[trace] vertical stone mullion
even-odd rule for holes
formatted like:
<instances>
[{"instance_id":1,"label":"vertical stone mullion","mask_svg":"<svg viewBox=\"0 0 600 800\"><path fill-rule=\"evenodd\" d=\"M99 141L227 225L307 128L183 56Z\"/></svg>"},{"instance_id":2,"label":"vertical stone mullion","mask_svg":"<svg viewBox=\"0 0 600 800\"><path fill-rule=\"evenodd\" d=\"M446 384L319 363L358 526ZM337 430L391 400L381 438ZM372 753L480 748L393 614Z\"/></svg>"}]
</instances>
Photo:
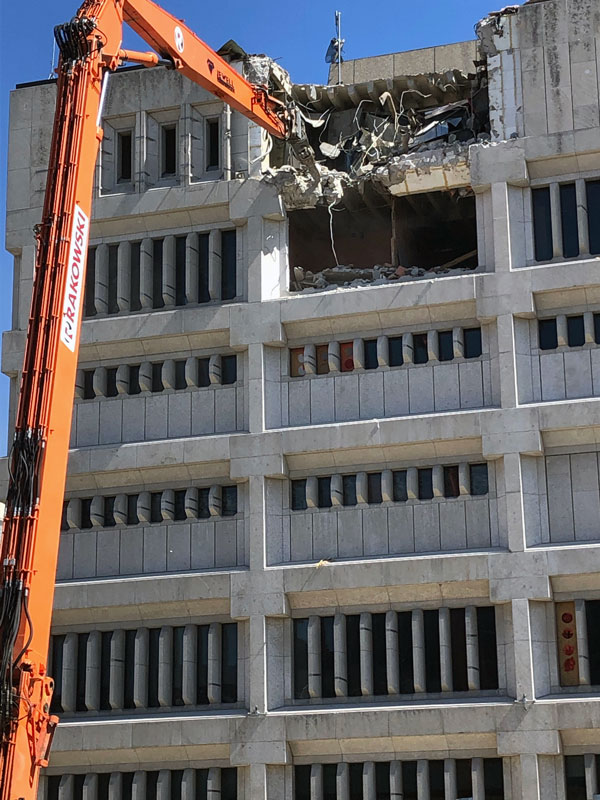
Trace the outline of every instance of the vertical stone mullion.
<instances>
[{"instance_id":1,"label":"vertical stone mullion","mask_svg":"<svg viewBox=\"0 0 600 800\"><path fill-rule=\"evenodd\" d=\"M350 800L349 770L348 763L342 762L337 764L336 773L336 800Z\"/></svg>"},{"instance_id":2,"label":"vertical stone mullion","mask_svg":"<svg viewBox=\"0 0 600 800\"><path fill-rule=\"evenodd\" d=\"M310 777L310 796L311 800L323 800L323 770L321 764L314 764L311 766Z\"/></svg>"},{"instance_id":3,"label":"vertical stone mullion","mask_svg":"<svg viewBox=\"0 0 600 800\"><path fill-rule=\"evenodd\" d=\"M62 775L58 789L58 800L74 800L74 776L70 774Z\"/></svg>"},{"instance_id":4,"label":"vertical stone mullion","mask_svg":"<svg viewBox=\"0 0 600 800\"><path fill-rule=\"evenodd\" d=\"M387 611L385 620L386 630L386 665L387 687L388 694L399 694L400 690L399 679L399 651L398 628L398 620L397 611Z\"/></svg>"},{"instance_id":5,"label":"vertical stone mullion","mask_svg":"<svg viewBox=\"0 0 600 800\"><path fill-rule=\"evenodd\" d=\"M467 672L467 681L469 690L479 690L480 686L479 661L479 650L477 620L477 609L473 606L468 606L465 610L466 650Z\"/></svg>"},{"instance_id":6,"label":"vertical stone mullion","mask_svg":"<svg viewBox=\"0 0 600 800\"><path fill-rule=\"evenodd\" d=\"M78 642L78 634L70 632L66 635L63 644L61 686L61 705L64 712L74 712L76 708L77 680L77 664Z\"/></svg>"},{"instance_id":7,"label":"vertical stone mullion","mask_svg":"<svg viewBox=\"0 0 600 800\"><path fill-rule=\"evenodd\" d=\"M220 800L221 796L221 772L220 768L210 768L208 773L207 786L207 800Z\"/></svg>"},{"instance_id":8,"label":"vertical stone mullion","mask_svg":"<svg viewBox=\"0 0 600 800\"><path fill-rule=\"evenodd\" d=\"M142 771L136 771L134 775L131 787L131 800L146 800L147 773Z\"/></svg>"},{"instance_id":9,"label":"vertical stone mullion","mask_svg":"<svg viewBox=\"0 0 600 800\"><path fill-rule=\"evenodd\" d=\"M472 800L485 800L484 768L483 759L481 758L473 758L471 762L472 790Z\"/></svg>"},{"instance_id":10,"label":"vertical stone mullion","mask_svg":"<svg viewBox=\"0 0 600 800\"><path fill-rule=\"evenodd\" d=\"M363 800L376 800L376 776L375 765L373 761L368 761L363 764L363 773L362 777L363 781Z\"/></svg>"},{"instance_id":11,"label":"vertical stone mullion","mask_svg":"<svg viewBox=\"0 0 600 800\"><path fill-rule=\"evenodd\" d=\"M108 796L107 800L122 800L122 773L118 772L110 773L108 788Z\"/></svg>"},{"instance_id":12,"label":"vertical stone mullion","mask_svg":"<svg viewBox=\"0 0 600 800\"><path fill-rule=\"evenodd\" d=\"M98 774L92 773L86 775L83 783L81 800L98 800Z\"/></svg>"},{"instance_id":13,"label":"vertical stone mullion","mask_svg":"<svg viewBox=\"0 0 600 800\"><path fill-rule=\"evenodd\" d=\"M363 696L369 696L373 695L373 648L372 625L372 617L370 613L361 613L359 626L360 648L360 674L361 692Z\"/></svg>"},{"instance_id":14,"label":"vertical stone mullion","mask_svg":"<svg viewBox=\"0 0 600 800\"><path fill-rule=\"evenodd\" d=\"M176 295L176 240L174 235L166 235L163 241L162 291L162 297L165 307L167 307L175 305Z\"/></svg>"},{"instance_id":15,"label":"vertical stone mullion","mask_svg":"<svg viewBox=\"0 0 600 800\"><path fill-rule=\"evenodd\" d=\"M128 241L119 242L117 258L117 304L119 311L128 311L130 307L131 281L131 243Z\"/></svg>"},{"instance_id":16,"label":"vertical stone mullion","mask_svg":"<svg viewBox=\"0 0 600 800\"><path fill-rule=\"evenodd\" d=\"M192 232L187 235L186 240L185 271L185 293L187 303L198 303L199 299L199 236L197 232Z\"/></svg>"},{"instance_id":17,"label":"vertical stone mullion","mask_svg":"<svg viewBox=\"0 0 600 800\"><path fill-rule=\"evenodd\" d=\"M183 773L181 783L181 800L196 800L196 769L186 769Z\"/></svg>"},{"instance_id":18,"label":"vertical stone mullion","mask_svg":"<svg viewBox=\"0 0 600 800\"><path fill-rule=\"evenodd\" d=\"M590 685L591 681L590 671L588 639L587 632L586 609L585 600L578 598L575 602L576 628L579 675L579 685Z\"/></svg>"},{"instance_id":19,"label":"vertical stone mullion","mask_svg":"<svg viewBox=\"0 0 600 800\"><path fill-rule=\"evenodd\" d=\"M337 613L334 618L334 685L335 695L339 697L343 697L347 696L347 654L346 631L346 620L345 615Z\"/></svg>"},{"instance_id":20,"label":"vertical stone mullion","mask_svg":"<svg viewBox=\"0 0 600 800\"><path fill-rule=\"evenodd\" d=\"M430 789L429 768L429 764L427 760L422 759L417 761L417 800L430 800Z\"/></svg>"},{"instance_id":21,"label":"vertical stone mullion","mask_svg":"<svg viewBox=\"0 0 600 800\"><path fill-rule=\"evenodd\" d=\"M453 689L451 636L450 608L439 608L439 628L440 650L441 685L442 691L450 693Z\"/></svg>"},{"instance_id":22,"label":"vertical stone mullion","mask_svg":"<svg viewBox=\"0 0 600 800\"><path fill-rule=\"evenodd\" d=\"M308 690L310 698L317 698L322 696L321 655L321 622L318 616L309 616L307 637L308 643Z\"/></svg>"},{"instance_id":23,"label":"vertical stone mullion","mask_svg":"<svg viewBox=\"0 0 600 800\"><path fill-rule=\"evenodd\" d=\"M156 789L156 800L171 800L171 770L160 770L157 780Z\"/></svg>"},{"instance_id":24,"label":"vertical stone mullion","mask_svg":"<svg viewBox=\"0 0 600 800\"><path fill-rule=\"evenodd\" d=\"M576 189L577 221L578 227L578 233L579 251L580 255L589 255L589 227L587 205L586 188L584 179L576 179Z\"/></svg>"},{"instance_id":25,"label":"vertical stone mullion","mask_svg":"<svg viewBox=\"0 0 600 800\"><path fill-rule=\"evenodd\" d=\"M444 760L444 792L445 796L444 800L457 800L457 789L456 766L455 759L449 758Z\"/></svg>"},{"instance_id":26,"label":"vertical stone mullion","mask_svg":"<svg viewBox=\"0 0 600 800\"><path fill-rule=\"evenodd\" d=\"M221 300L221 266L222 262L221 255L221 234L220 230L211 230L209 236L209 262L208 266L209 288L210 300Z\"/></svg>"},{"instance_id":27,"label":"vertical stone mullion","mask_svg":"<svg viewBox=\"0 0 600 800\"><path fill-rule=\"evenodd\" d=\"M586 754L584 757L585 779L586 785L586 794L587 798L594 798L598 792L598 780L596 756L595 754Z\"/></svg>"},{"instance_id":28,"label":"vertical stone mullion","mask_svg":"<svg viewBox=\"0 0 600 800\"><path fill-rule=\"evenodd\" d=\"M561 218L560 195L560 185L556 182L550 183L550 201L552 236L553 257L557 258L561 256L563 251Z\"/></svg>"},{"instance_id":29,"label":"vertical stone mullion","mask_svg":"<svg viewBox=\"0 0 600 800\"><path fill-rule=\"evenodd\" d=\"M168 707L172 706L173 666L173 628L170 626L165 626L161 628L159 636L158 673L158 699L160 707Z\"/></svg>"},{"instance_id":30,"label":"vertical stone mullion","mask_svg":"<svg viewBox=\"0 0 600 800\"><path fill-rule=\"evenodd\" d=\"M98 631L93 631L89 633L86 645L85 686L85 705L87 710L99 710L100 706L100 681L101 659L101 640L102 634Z\"/></svg>"},{"instance_id":31,"label":"vertical stone mullion","mask_svg":"<svg viewBox=\"0 0 600 800\"><path fill-rule=\"evenodd\" d=\"M209 627L208 636L208 699L210 704L217 704L221 702L221 674L222 670L221 666L222 650L222 629L220 623L211 623Z\"/></svg>"},{"instance_id":32,"label":"vertical stone mullion","mask_svg":"<svg viewBox=\"0 0 600 800\"><path fill-rule=\"evenodd\" d=\"M404 795L403 788L403 781L402 762L395 760L390 762L390 800L403 800Z\"/></svg>"},{"instance_id":33,"label":"vertical stone mullion","mask_svg":"<svg viewBox=\"0 0 600 800\"><path fill-rule=\"evenodd\" d=\"M112 633L110 643L109 689L109 704L111 709L122 709L124 705L125 660L125 630L117 630Z\"/></svg>"},{"instance_id":34,"label":"vertical stone mullion","mask_svg":"<svg viewBox=\"0 0 600 800\"><path fill-rule=\"evenodd\" d=\"M184 705L192 705L196 704L197 694L197 625L186 625L184 629L183 637L182 697Z\"/></svg>"},{"instance_id":35,"label":"vertical stone mullion","mask_svg":"<svg viewBox=\"0 0 600 800\"><path fill-rule=\"evenodd\" d=\"M152 309L153 305L153 270L154 248L152 239L147 237L142 240L140 247L139 280L140 304L142 309Z\"/></svg>"},{"instance_id":36,"label":"vertical stone mullion","mask_svg":"<svg viewBox=\"0 0 600 800\"><path fill-rule=\"evenodd\" d=\"M149 656L149 632L147 628L142 628L137 630L135 638L134 653L134 704L136 708L143 708L148 706L148 686Z\"/></svg>"},{"instance_id":37,"label":"vertical stone mullion","mask_svg":"<svg viewBox=\"0 0 600 800\"><path fill-rule=\"evenodd\" d=\"M425 655L424 621L423 610L419 609L412 610L412 647L414 682L414 689L416 693L426 692Z\"/></svg>"},{"instance_id":38,"label":"vertical stone mullion","mask_svg":"<svg viewBox=\"0 0 600 800\"><path fill-rule=\"evenodd\" d=\"M95 274L94 297L94 306L98 314L106 314L108 310L109 249L107 244L101 244L97 246L95 254Z\"/></svg>"}]
</instances>

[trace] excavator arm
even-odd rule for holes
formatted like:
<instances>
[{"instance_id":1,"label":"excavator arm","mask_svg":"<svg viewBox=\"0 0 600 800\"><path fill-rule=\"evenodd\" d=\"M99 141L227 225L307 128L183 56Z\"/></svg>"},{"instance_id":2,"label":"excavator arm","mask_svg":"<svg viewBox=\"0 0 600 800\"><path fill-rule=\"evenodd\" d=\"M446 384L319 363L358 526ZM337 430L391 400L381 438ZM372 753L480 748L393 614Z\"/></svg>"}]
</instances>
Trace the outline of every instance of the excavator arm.
<instances>
[{"instance_id":1,"label":"excavator arm","mask_svg":"<svg viewBox=\"0 0 600 800\"><path fill-rule=\"evenodd\" d=\"M150 0L86 0L72 20L54 30L60 50L56 105L42 222L36 229L37 249L32 299L13 444L9 458L9 483L0 554L0 800L35 800L40 768L46 766L57 718L50 714L53 685L46 663L49 641L62 507L66 475L90 223L94 169L102 136L100 125L101 106L108 73L127 60L151 66L164 61L279 138L290 137L293 113L281 100L269 96L267 87L252 85L182 23ZM135 53L122 49L122 22L126 22L152 46L155 52Z\"/></svg>"}]
</instances>

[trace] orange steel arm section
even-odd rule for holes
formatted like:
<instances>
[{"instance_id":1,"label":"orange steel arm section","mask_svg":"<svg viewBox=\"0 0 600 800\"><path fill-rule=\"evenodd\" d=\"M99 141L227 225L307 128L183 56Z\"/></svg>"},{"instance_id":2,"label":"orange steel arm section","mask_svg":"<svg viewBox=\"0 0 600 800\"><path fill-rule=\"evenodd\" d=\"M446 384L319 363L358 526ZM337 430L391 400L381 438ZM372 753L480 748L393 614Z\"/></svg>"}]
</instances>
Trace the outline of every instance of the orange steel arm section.
<instances>
[{"instance_id":1,"label":"orange steel arm section","mask_svg":"<svg viewBox=\"0 0 600 800\"><path fill-rule=\"evenodd\" d=\"M48 754L57 719L49 713L53 684L46 671L62 506L66 475L91 210L94 169L102 134L99 123L105 75L128 57L150 65L159 62L155 53L131 54L121 48L124 19L176 68L278 137L288 136L291 123L288 110L262 87L252 86L185 26L149 0L86 0L73 20L55 30L60 50L56 106L42 223L36 230L37 248L33 292L14 438L10 459L10 481L1 539L0 584L0 800L35 800L40 768L47 765Z\"/></svg>"}]
</instances>

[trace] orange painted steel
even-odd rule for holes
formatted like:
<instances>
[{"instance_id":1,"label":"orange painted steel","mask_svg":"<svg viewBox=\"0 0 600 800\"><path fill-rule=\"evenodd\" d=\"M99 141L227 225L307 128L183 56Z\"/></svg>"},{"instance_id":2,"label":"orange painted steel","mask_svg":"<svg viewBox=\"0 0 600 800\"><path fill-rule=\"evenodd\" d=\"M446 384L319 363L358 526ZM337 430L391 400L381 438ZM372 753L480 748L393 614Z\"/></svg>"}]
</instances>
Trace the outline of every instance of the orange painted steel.
<instances>
[{"instance_id":1,"label":"orange painted steel","mask_svg":"<svg viewBox=\"0 0 600 800\"><path fill-rule=\"evenodd\" d=\"M150 0L87 0L70 23L59 27L56 38L62 51L58 69L57 98L42 223L36 231L37 249L32 300L13 445L10 457L10 481L1 541L0 590L0 800L35 800L41 767L45 766L57 719L49 713L53 683L47 672L47 659L80 332L94 172L102 131L98 126L104 79L127 58L153 66L158 60L155 54L122 51L122 25L124 20L176 69L275 135L284 139L289 133L289 112L262 87L251 85L188 28Z\"/></svg>"}]
</instances>

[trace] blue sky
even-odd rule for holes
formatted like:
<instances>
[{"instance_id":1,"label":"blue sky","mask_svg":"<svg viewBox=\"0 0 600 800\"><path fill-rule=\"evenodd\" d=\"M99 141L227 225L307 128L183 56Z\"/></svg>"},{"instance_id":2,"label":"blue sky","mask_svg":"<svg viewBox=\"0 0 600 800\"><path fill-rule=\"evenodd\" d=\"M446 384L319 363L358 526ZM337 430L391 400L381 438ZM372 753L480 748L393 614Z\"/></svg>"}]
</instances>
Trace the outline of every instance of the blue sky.
<instances>
[{"instance_id":1,"label":"blue sky","mask_svg":"<svg viewBox=\"0 0 600 800\"><path fill-rule=\"evenodd\" d=\"M474 38L473 25L488 12L499 9L503 4L492 0L429 0L422 2L403 0L381 0L371 3L360 0L305 0L301 3L275 2L271 0L230 0L212 5L200 0L162 0L163 7L188 24L199 36L216 49L231 37L249 52L263 52L278 60L291 74L294 81L326 83L328 72L324 57L330 39L335 35L334 14L336 8L342 12L342 35L346 39L345 56L349 59L460 41ZM0 232L3 241L0 250L0 273L4 289L0 294L0 329L11 328L12 257L4 251L4 235L9 91L18 83L46 79L51 71L54 26L71 18L78 7L67 0L35 0L31 3L0 0L0 35L1 39L0 88ZM6 426L8 402L8 379L0 375L0 456L6 452ZM133 48L146 49L133 34L125 33L125 45Z\"/></svg>"}]
</instances>

